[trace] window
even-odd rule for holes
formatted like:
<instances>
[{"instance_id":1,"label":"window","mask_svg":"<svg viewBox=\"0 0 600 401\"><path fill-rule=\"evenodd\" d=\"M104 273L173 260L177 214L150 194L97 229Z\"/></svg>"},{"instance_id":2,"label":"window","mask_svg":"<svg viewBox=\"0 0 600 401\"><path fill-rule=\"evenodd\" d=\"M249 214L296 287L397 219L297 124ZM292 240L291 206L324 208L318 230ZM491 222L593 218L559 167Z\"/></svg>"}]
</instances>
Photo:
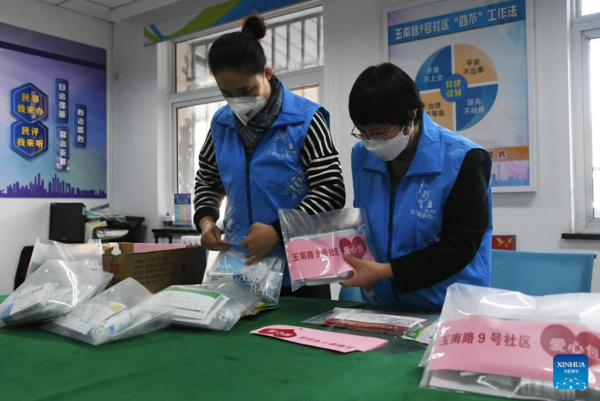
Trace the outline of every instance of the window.
<instances>
[{"instance_id":1,"label":"window","mask_svg":"<svg viewBox=\"0 0 600 401\"><path fill-rule=\"evenodd\" d=\"M265 37L261 42L267 58L267 64L273 68L275 74L288 73L323 66L323 25L322 8L318 7L304 11L268 20L268 29ZM216 84L209 70L208 63L208 54L211 46L218 37L226 33L238 31L239 27L207 36L178 43L176 47L176 82L177 92L182 92L215 86Z\"/></svg>"},{"instance_id":2,"label":"window","mask_svg":"<svg viewBox=\"0 0 600 401\"><path fill-rule=\"evenodd\" d=\"M575 172L575 231L600 231L600 115L592 110L600 109L600 1L594 0L578 0L576 4L577 8L575 16L572 21L572 59L573 95L572 109L573 117L573 156Z\"/></svg>"},{"instance_id":3,"label":"window","mask_svg":"<svg viewBox=\"0 0 600 401\"><path fill-rule=\"evenodd\" d=\"M212 44L222 34L239 30L239 22L237 27L197 38L180 42L175 45L175 66L174 79L175 93L170 98L172 114L174 142L174 159L175 177L174 190L178 193L193 193L199 153L205 141L212 118L218 109L226 104L222 97L208 68L208 52ZM272 67L277 76L292 92L318 103L323 79L323 25L322 6L308 9L267 19L268 27L267 35L261 42L267 58L267 65Z\"/></svg>"},{"instance_id":4,"label":"window","mask_svg":"<svg viewBox=\"0 0 600 401\"><path fill-rule=\"evenodd\" d=\"M580 9L580 16L583 16L596 13L600 13L600 1L596 0L581 0L579 5Z\"/></svg>"}]
</instances>

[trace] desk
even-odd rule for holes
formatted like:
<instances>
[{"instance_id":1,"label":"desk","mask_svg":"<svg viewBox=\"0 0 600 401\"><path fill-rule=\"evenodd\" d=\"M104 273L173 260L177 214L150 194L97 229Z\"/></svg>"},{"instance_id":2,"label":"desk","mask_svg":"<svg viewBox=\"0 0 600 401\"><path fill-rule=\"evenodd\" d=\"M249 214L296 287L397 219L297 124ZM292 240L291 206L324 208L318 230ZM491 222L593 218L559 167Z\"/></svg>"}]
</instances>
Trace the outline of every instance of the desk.
<instances>
[{"instance_id":1,"label":"desk","mask_svg":"<svg viewBox=\"0 0 600 401\"><path fill-rule=\"evenodd\" d=\"M287 400L492 400L487 397L450 393L418 388L423 370L417 367L423 351L415 351L398 355L375 351L364 353L357 352L344 355L330 351L302 346L279 340L248 334L252 330L272 324L288 324L317 328L300 322L337 306L357 305L352 303L290 297L281 299L280 309L243 319L229 332L210 332L173 326L158 332L96 347L32 327L18 327L0 329L0 362L2 367L0 396L1 400L23 400L27 399L62 400Z\"/></svg>"},{"instance_id":2,"label":"desk","mask_svg":"<svg viewBox=\"0 0 600 401\"><path fill-rule=\"evenodd\" d=\"M152 229L155 239L155 243L159 243L158 242L160 238L168 238L170 243L172 243L173 235L184 235L188 234L193 235L199 235L198 231L194 228L162 228L160 229Z\"/></svg>"}]
</instances>

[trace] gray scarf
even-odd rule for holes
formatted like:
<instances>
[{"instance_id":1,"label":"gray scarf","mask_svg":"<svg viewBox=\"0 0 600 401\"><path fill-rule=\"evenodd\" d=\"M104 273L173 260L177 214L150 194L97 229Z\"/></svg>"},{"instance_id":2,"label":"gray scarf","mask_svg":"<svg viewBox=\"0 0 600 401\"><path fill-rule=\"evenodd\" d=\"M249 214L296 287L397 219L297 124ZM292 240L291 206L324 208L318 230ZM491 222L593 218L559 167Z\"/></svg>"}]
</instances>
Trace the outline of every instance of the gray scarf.
<instances>
[{"instance_id":1,"label":"gray scarf","mask_svg":"<svg viewBox=\"0 0 600 401\"><path fill-rule=\"evenodd\" d=\"M246 150L251 151L255 148L261 138L276 120L282 108L283 94L282 83L273 75L269 82L271 87L271 95L269 100L263 109L245 125L241 123L239 119L234 115L236 129L243 140Z\"/></svg>"}]
</instances>

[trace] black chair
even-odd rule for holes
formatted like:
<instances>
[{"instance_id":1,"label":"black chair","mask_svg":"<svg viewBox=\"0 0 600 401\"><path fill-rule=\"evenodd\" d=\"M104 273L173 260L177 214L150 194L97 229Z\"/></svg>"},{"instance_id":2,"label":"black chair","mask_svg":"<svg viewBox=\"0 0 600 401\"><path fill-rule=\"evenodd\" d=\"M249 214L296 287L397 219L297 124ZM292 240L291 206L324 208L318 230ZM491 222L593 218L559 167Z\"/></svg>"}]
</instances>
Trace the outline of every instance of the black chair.
<instances>
[{"instance_id":1,"label":"black chair","mask_svg":"<svg viewBox=\"0 0 600 401\"><path fill-rule=\"evenodd\" d=\"M22 251L20 257L14 281L14 289L18 288L25 280L27 271L33 252L34 246L25 246Z\"/></svg>"}]
</instances>

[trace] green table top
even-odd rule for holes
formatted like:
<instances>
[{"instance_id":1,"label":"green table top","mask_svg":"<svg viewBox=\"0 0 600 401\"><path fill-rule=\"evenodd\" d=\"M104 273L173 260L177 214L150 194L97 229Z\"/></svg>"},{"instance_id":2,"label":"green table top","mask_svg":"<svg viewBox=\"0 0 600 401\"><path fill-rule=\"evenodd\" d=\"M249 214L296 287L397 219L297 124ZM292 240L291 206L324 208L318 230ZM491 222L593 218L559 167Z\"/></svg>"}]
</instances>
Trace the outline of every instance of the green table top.
<instances>
[{"instance_id":1,"label":"green table top","mask_svg":"<svg viewBox=\"0 0 600 401\"><path fill-rule=\"evenodd\" d=\"M338 306L347 307L353 303L289 297L281 300L279 309L242 319L230 332L212 332L176 327L119 342L93 346L32 327L8 327L0 330L0 400L108 400L188 400L344 400L478 400L491 398L464 394L457 394L418 388L423 370L417 366L424 351L416 350L401 354L379 351L343 354L249 334L253 330L273 324L285 324L317 328L302 321Z\"/></svg>"}]
</instances>

